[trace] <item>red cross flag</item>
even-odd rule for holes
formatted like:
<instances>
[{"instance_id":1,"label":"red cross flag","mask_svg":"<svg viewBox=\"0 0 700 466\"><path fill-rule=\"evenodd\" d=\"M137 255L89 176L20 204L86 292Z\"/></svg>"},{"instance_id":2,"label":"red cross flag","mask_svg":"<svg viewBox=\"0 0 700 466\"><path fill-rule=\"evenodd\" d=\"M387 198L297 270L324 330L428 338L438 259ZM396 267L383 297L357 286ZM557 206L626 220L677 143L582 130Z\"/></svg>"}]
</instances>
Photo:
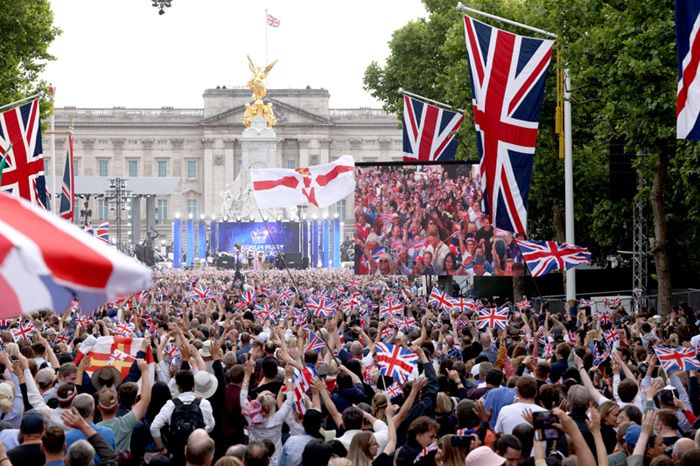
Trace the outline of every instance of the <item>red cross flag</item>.
<instances>
[{"instance_id":1,"label":"red cross flag","mask_svg":"<svg viewBox=\"0 0 700 466\"><path fill-rule=\"evenodd\" d=\"M96 338L90 334L79 347L75 361L76 366L85 355L90 357L90 364L86 370L90 375L94 372L103 367L110 366L114 367L121 372L122 379L128 375L131 366L141 346L143 339L139 338L112 336L104 336ZM145 360L150 363L154 361L150 346L146 353Z\"/></svg>"},{"instance_id":2,"label":"red cross flag","mask_svg":"<svg viewBox=\"0 0 700 466\"><path fill-rule=\"evenodd\" d=\"M0 192L0 318L10 318L44 309L65 312L70 306L75 295L79 299L81 308L86 313L104 303L124 295L151 287L151 271L142 264L84 232L78 227L26 201Z\"/></svg>"},{"instance_id":3,"label":"red cross flag","mask_svg":"<svg viewBox=\"0 0 700 466\"><path fill-rule=\"evenodd\" d=\"M254 197L259 208L279 208L310 204L323 208L343 199L354 192L355 188L354 168L355 164L353 157L349 155L345 155L333 162L326 164L294 169L251 169L251 175Z\"/></svg>"}]
</instances>

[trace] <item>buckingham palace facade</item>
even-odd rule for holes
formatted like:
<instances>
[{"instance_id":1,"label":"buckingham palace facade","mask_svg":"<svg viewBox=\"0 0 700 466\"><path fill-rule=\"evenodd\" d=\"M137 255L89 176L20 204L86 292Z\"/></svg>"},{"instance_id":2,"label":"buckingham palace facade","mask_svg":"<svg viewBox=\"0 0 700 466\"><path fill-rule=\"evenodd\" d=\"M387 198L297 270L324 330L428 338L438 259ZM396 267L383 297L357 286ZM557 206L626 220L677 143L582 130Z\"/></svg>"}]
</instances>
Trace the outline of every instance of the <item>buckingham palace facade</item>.
<instances>
[{"instance_id":1,"label":"buckingham palace facade","mask_svg":"<svg viewBox=\"0 0 700 466\"><path fill-rule=\"evenodd\" d=\"M84 223L90 210L92 224L109 221L111 231L116 213L109 200L98 192L86 190L85 185L101 186L96 177L126 179L129 190L129 179L139 178L142 185L160 186L158 178L169 179L169 190L154 193L155 227L161 238L171 239L171 221L176 213L194 218L219 216L223 193L231 188L243 170L241 145L242 121L245 103L250 100L250 91L246 89L217 89L207 89L203 95L203 108L181 109L166 107L158 108L57 108L55 112L56 132L65 132L72 126L74 137L74 171L76 178L76 223ZM396 117L378 109L361 108L343 109L329 109L329 93L326 89L269 89L266 102L272 102L276 120L276 167L295 168L329 162L344 154L352 154L357 162L400 161L402 156L402 135ZM348 198L330 207L324 214L339 216L345 223L347 233L353 224L352 198ZM60 179L65 164L66 138L56 136L56 176ZM47 174L51 166L49 145L45 144Z\"/></svg>"}]
</instances>

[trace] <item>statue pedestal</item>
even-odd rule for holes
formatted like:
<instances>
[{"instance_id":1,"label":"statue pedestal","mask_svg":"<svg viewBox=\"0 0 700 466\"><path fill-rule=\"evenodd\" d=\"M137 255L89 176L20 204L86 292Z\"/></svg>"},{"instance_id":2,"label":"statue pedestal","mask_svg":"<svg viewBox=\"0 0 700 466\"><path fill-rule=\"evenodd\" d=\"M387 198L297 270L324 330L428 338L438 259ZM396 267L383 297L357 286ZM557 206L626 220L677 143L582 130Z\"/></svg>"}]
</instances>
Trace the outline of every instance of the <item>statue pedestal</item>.
<instances>
[{"instance_id":1,"label":"statue pedestal","mask_svg":"<svg viewBox=\"0 0 700 466\"><path fill-rule=\"evenodd\" d=\"M261 220L252 195L252 187L249 174L250 168L276 168L277 139L275 130L267 127L267 122L263 117L258 115L252 120L250 128L244 129L240 138L242 153L241 173L235 183L234 194L235 198L234 207L235 214L247 217L253 216L258 220ZM271 217L276 216L278 209L266 209L266 213Z\"/></svg>"}]
</instances>

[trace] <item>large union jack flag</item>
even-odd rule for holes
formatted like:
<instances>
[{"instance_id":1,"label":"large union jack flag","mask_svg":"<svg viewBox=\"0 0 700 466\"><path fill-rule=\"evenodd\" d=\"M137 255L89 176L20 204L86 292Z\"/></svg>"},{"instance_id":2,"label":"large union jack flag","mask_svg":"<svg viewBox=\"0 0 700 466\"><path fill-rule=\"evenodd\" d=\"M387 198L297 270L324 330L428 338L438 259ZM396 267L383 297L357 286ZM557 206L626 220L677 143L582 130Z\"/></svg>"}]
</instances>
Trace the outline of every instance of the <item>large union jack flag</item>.
<instances>
[{"instance_id":1,"label":"large union jack flag","mask_svg":"<svg viewBox=\"0 0 700 466\"><path fill-rule=\"evenodd\" d=\"M473 113L477 136L477 147L480 157L480 172L485 208L490 214L495 226L505 230L525 234L527 229L527 204L530 180L538 130L538 125L548 66L551 60L553 41L515 35L464 16L465 34L470 67Z\"/></svg>"},{"instance_id":2,"label":"large union jack flag","mask_svg":"<svg viewBox=\"0 0 700 466\"><path fill-rule=\"evenodd\" d=\"M397 345L380 342L375 345L377 352L377 363L381 374L385 376L390 376L400 383L404 383L409 377L417 365L418 356L409 350Z\"/></svg>"},{"instance_id":3,"label":"large union jack flag","mask_svg":"<svg viewBox=\"0 0 700 466\"><path fill-rule=\"evenodd\" d=\"M74 202L75 198L74 185L73 158L73 138L72 134L69 134L68 141L68 147L67 151L60 200L59 215L66 220L71 221L73 220L74 212Z\"/></svg>"},{"instance_id":4,"label":"large union jack flag","mask_svg":"<svg viewBox=\"0 0 700 466\"><path fill-rule=\"evenodd\" d=\"M457 132L463 121L463 116L459 113L440 108L409 96L405 94L404 99L403 146L403 161L421 161L454 160L457 144Z\"/></svg>"},{"instance_id":5,"label":"large union jack flag","mask_svg":"<svg viewBox=\"0 0 700 466\"><path fill-rule=\"evenodd\" d=\"M667 374L677 371L689 371L700 370L700 363L697 358L697 352L695 349L682 347L668 348L667 347L655 346L654 350L659 361L662 365Z\"/></svg>"},{"instance_id":6,"label":"large union jack flag","mask_svg":"<svg viewBox=\"0 0 700 466\"><path fill-rule=\"evenodd\" d=\"M26 199L45 208L49 207L44 172L44 162L40 123L40 103L38 98L28 103L0 113L0 160L7 154L6 165L2 172L2 178L0 182L0 189L11 193L16 196Z\"/></svg>"},{"instance_id":7,"label":"large union jack flag","mask_svg":"<svg viewBox=\"0 0 700 466\"><path fill-rule=\"evenodd\" d=\"M516 240L517 245L532 276L536 277L544 275L554 270L566 271L572 268L585 263L591 264L591 254L588 249L579 246L551 241L532 241Z\"/></svg>"},{"instance_id":8,"label":"large union jack flag","mask_svg":"<svg viewBox=\"0 0 700 466\"><path fill-rule=\"evenodd\" d=\"M678 54L677 118L677 138L682 139L700 140L700 75L698 71L700 64L700 36L698 32L700 28L700 3L695 0L676 0L676 30Z\"/></svg>"},{"instance_id":9,"label":"large union jack flag","mask_svg":"<svg viewBox=\"0 0 700 466\"><path fill-rule=\"evenodd\" d=\"M508 307L505 306L501 308L489 308L480 310L477 317L479 329L491 328L494 329L506 329L508 321L509 311Z\"/></svg>"}]
</instances>

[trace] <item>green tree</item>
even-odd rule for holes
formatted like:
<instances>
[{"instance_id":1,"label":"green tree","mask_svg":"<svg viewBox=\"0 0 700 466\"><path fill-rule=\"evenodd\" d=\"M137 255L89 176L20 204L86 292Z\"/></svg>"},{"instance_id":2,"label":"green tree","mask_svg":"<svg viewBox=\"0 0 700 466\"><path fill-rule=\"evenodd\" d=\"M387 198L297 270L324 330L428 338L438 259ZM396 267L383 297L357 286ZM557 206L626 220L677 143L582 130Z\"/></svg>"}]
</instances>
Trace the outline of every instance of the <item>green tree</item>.
<instances>
[{"instance_id":1,"label":"green tree","mask_svg":"<svg viewBox=\"0 0 700 466\"><path fill-rule=\"evenodd\" d=\"M47 84L40 80L40 75L44 68L47 61L54 59L48 52L49 45L60 34L61 30L53 26L53 14L48 0L0 0L0 55L0 102L4 104L17 100L47 88Z\"/></svg>"}]
</instances>

